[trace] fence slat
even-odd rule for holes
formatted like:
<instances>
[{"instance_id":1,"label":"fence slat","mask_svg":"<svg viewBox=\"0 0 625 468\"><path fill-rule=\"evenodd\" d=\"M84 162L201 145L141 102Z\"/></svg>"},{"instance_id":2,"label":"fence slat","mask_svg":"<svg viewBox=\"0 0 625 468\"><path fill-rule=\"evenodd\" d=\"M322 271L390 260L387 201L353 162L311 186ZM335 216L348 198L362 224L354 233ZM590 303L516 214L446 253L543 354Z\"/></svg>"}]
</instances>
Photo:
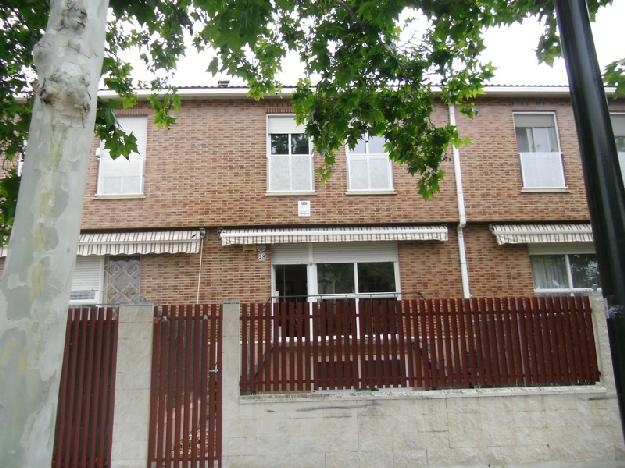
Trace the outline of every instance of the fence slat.
<instances>
[{"instance_id":1,"label":"fence slat","mask_svg":"<svg viewBox=\"0 0 625 468\"><path fill-rule=\"evenodd\" d=\"M500 298L494 298L493 305L493 321L496 338L495 343L495 349L496 349L494 358L499 377L499 384L503 385L507 384L507 362L505 340L505 329L503 321L504 320L502 310Z\"/></svg>"},{"instance_id":2,"label":"fence slat","mask_svg":"<svg viewBox=\"0 0 625 468\"><path fill-rule=\"evenodd\" d=\"M577 296L573 298L574 302L575 312L573 321L575 326L576 347L580 355L581 371L581 381L585 382L589 379L590 373L589 356L586 351L586 347L584 343L585 339L585 335L583 329L584 325L583 310L582 297Z\"/></svg>"}]
</instances>

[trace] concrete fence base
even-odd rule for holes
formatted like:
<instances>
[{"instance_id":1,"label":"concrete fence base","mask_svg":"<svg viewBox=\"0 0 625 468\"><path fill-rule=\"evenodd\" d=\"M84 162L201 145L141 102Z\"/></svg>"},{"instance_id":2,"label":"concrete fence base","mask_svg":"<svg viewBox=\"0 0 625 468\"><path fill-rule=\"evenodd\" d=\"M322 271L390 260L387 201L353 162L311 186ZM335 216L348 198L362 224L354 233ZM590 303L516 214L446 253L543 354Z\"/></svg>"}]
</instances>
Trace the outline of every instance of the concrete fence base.
<instances>
[{"instance_id":1,"label":"concrete fence base","mask_svg":"<svg viewBox=\"0 0 625 468\"><path fill-rule=\"evenodd\" d=\"M240 397L237 385L224 386L223 467L343 467L496 466L625 466L625 454L612 372L603 300L596 296L592 300L595 335L602 381L594 386L564 387L539 387L429 391L402 389L363 392L345 391ZM230 382L238 382L239 362L223 370ZM224 314L224 329L238 327L237 313ZM223 345L240 360L240 347L227 345ZM227 326L229 320L237 322Z\"/></svg>"},{"instance_id":2,"label":"concrete fence base","mask_svg":"<svg viewBox=\"0 0 625 468\"><path fill-rule=\"evenodd\" d=\"M607 332L604 302L599 296L591 299L599 368L602 373L601 382L595 385L571 387L539 387L422 391L399 389L375 391L346 391L254 396L241 396L239 389L240 362L241 358L239 304L236 300L224 302L223 316L222 423L223 467L309 467L526 466L544 467L567 466L610 467L625 466L625 453L617 404ZM112 459L113 467L145 467L147 463L147 441L149 417L149 393L152 335L152 306L120 307L119 335Z\"/></svg>"}]
</instances>

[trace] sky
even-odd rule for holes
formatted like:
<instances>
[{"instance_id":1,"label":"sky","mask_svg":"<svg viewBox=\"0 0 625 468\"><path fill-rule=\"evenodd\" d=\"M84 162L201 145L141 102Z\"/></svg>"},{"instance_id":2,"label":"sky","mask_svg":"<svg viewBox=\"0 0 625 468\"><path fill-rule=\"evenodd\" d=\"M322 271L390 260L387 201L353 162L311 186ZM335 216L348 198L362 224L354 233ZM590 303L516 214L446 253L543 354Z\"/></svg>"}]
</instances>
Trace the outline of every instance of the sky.
<instances>
[{"instance_id":1,"label":"sky","mask_svg":"<svg viewBox=\"0 0 625 468\"><path fill-rule=\"evenodd\" d=\"M534 20L527 20L522 23L508 27L488 30L485 36L486 52L482 55L484 59L493 63L497 68L494 79L489 84L508 85L567 85L566 71L563 59L557 59L553 67L545 64L539 64L534 53L542 27ZM612 4L600 10L592 27L599 64L602 70L609 62L625 57L625 0L615 0ZM209 57L199 55L192 50L179 64L173 83L179 86L216 85L218 79L228 79L227 75L219 75L215 77L204 71L209 61ZM279 78L283 85L295 85L303 69L294 55L286 60ZM242 80L230 78L230 85L243 85Z\"/></svg>"}]
</instances>

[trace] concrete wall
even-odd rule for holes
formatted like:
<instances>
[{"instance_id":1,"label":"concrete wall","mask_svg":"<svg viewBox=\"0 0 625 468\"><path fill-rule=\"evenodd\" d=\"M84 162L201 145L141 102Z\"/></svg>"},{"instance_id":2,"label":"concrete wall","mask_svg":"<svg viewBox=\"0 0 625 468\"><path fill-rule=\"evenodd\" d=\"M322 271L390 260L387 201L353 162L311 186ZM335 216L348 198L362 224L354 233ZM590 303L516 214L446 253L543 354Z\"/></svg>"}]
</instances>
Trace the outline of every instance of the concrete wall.
<instances>
[{"instance_id":1,"label":"concrete wall","mask_svg":"<svg viewBox=\"0 0 625 468\"><path fill-rule=\"evenodd\" d=\"M596 386L488 389L429 391L394 390L371 392L318 392L311 395L302 394L238 397L238 354L224 368L224 422L223 439L224 467L335 467L496 466L625 466L625 454L615 392L602 301L595 301L595 325L602 379ZM237 321L237 314L230 312L223 319ZM231 353L238 353L238 347L223 345ZM236 328L236 323L224 324L224 330Z\"/></svg>"},{"instance_id":2,"label":"concrete wall","mask_svg":"<svg viewBox=\"0 0 625 468\"><path fill-rule=\"evenodd\" d=\"M239 327L239 301L224 302L222 389L223 393L223 467L343 467L490 466L574 466L607 467L625 466L625 453L618 410L605 321L605 308L600 298L593 298L593 320L602 380L594 386L478 389L435 391L413 391L409 389L358 392L348 391L240 397L239 391L240 360ZM120 316L112 459L113 467L146 467L151 352L152 312L149 307L121 307Z\"/></svg>"},{"instance_id":3,"label":"concrete wall","mask_svg":"<svg viewBox=\"0 0 625 468\"><path fill-rule=\"evenodd\" d=\"M117 360L115 382L115 400L111 460L111 467L144 468L147 463L147 450L148 436L153 322L153 306L149 305L121 306L119 311Z\"/></svg>"}]
</instances>

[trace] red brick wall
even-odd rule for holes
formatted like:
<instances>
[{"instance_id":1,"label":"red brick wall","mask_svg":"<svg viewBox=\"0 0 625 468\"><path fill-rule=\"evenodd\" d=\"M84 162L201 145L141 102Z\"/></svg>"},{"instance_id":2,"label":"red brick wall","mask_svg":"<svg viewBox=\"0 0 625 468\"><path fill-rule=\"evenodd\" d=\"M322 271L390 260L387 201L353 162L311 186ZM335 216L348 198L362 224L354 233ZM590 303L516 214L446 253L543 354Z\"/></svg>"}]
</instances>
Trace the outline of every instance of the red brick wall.
<instances>
[{"instance_id":1,"label":"red brick wall","mask_svg":"<svg viewBox=\"0 0 625 468\"><path fill-rule=\"evenodd\" d=\"M408 297L414 297L418 291L426 298L443 297L462 297L462 290L456 232L452 224L449 228L449 240L445 242L398 242L398 252L402 292Z\"/></svg>"},{"instance_id":2,"label":"red brick wall","mask_svg":"<svg viewBox=\"0 0 625 468\"><path fill-rule=\"evenodd\" d=\"M495 99L483 98L477 105L478 115L473 120L460 116L457 120L460 135L471 138L472 144L460 148L466 207L469 221L516 220L522 221L539 220L588 220L589 218L573 112L568 99ZM564 193L532 193L522 192L521 170L512 114L516 111L550 111L555 112L564 164L565 178L568 191ZM623 103L611 105L614 111L624 109Z\"/></svg>"},{"instance_id":3,"label":"red brick wall","mask_svg":"<svg viewBox=\"0 0 625 468\"><path fill-rule=\"evenodd\" d=\"M466 251L469 276L469 284L472 296L476 297L485 296L533 295L533 285L530 262L527 245L510 245L498 246L495 237L490 231L487 224L481 225L469 225L465 230Z\"/></svg>"},{"instance_id":4,"label":"red brick wall","mask_svg":"<svg viewBox=\"0 0 625 468\"><path fill-rule=\"evenodd\" d=\"M440 194L432 200L424 201L416 190L416 180L400 167L392 168L396 195L347 195L346 164L344 152L338 153L334 176L326 185L315 181L315 194L292 196L267 196L266 147L266 116L267 112L288 111L284 104L273 102L256 102L239 99L228 101L185 101L175 125L168 129L156 129L149 119L144 199L116 200L94 199L97 177L97 167L94 154L89 168L82 229L101 229L289 224L378 223L436 222L457 220L457 210L452 163L444 162L444 169L447 175ZM311 218L298 218L297 201L301 199L311 199L312 214ZM435 120L445 123L446 109L440 106L435 115ZM133 109L132 114L150 113L145 109Z\"/></svg>"},{"instance_id":5,"label":"red brick wall","mask_svg":"<svg viewBox=\"0 0 625 468\"><path fill-rule=\"evenodd\" d=\"M269 252L265 261L258 261L256 251L243 251L241 246L222 247L215 231L208 233L204 242L199 297L201 303L209 303L220 302L227 298L238 299L245 301L264 302L271 296L271 258ZM141 294L147 301L157 303L193 303L196 299L200 254L177 254L175 255L147 255L141 257Z\"/></svg>"}]
</instances>

